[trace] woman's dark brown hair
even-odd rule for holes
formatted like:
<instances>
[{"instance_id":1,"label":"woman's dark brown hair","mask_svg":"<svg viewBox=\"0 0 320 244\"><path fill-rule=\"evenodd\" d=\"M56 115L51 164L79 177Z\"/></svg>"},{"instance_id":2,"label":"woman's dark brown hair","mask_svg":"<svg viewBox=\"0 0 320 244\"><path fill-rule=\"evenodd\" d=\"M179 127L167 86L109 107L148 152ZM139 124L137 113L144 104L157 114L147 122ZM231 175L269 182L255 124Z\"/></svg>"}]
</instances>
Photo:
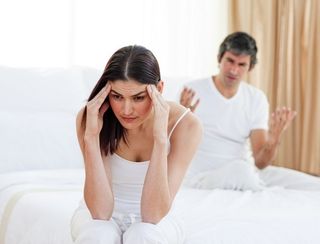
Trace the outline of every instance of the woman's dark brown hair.
<instances>
[{"instance_id":1,"label":"woman's dark brown hair","mask_svg":"<svg viewBox=\"0 0 320 244\"><path fill-rule=\"evenodd\" d=\"M135 45L133 46L127 46L120 49L112 55L107 64L102 75L90 95L88 101L94 98L105 85L108 81L111 82L118 80L125 80L123 81L134 80L144 84L156 84L161 80L158 62L151 51L142 46ZM126 131L117 119L110 106L109 108L105 113L103 117L103 126L99 136L101 152L107 155L108 153L113 154L116 150L122 138L126 143ZM81 126L85 129L86 108L85 108ZM108 103L108 97L106 101Z\"/></svg>"}]
</instances>

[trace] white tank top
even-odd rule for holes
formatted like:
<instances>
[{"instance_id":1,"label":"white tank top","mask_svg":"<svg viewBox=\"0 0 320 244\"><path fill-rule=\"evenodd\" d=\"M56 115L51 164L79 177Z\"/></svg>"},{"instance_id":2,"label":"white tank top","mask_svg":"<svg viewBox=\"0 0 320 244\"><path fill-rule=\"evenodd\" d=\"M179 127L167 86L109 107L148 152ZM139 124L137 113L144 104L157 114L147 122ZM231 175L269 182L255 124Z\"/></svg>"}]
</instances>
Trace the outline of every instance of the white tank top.
<instances>
[{"instance_id":1,"label":"white tank top","mask_svg":"<svg viewBox=\"0 0 320 244\"><path fill-rule=\"evenodd\" d=\"M108 156L111 167L112 179L112 184L114 196L114 210L115 214L119 214L140 216L140 205L142 192L145 178L149 165L149 161L139 162L130 161L125 159L115 153ZM169 134L168 139L169 140L174 130L183 117L188 113L189 109L187 109L179 118L174 125L172 129ZM169 148L170 146L170 142L168 142Z\"/></svg>"}]
</instances>

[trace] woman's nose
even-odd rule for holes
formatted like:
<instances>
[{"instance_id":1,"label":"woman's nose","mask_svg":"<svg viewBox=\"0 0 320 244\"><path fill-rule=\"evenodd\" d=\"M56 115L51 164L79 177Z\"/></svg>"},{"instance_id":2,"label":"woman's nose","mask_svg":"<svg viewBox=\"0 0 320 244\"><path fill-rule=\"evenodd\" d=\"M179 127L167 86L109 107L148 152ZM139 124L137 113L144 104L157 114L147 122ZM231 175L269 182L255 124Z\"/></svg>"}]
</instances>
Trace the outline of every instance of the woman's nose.
<instances>
[{"instance_id":1,"label":"woman's nose","mask_svg":"<svg viewBox=\"0 0 320 244\"><path fill-rule=\"evenodd\" d=\"M131 101L124 101L123 108L123 114L126 115L130 115L132 113L133 109L133 107Z\"/></svg>"}]
</instances>

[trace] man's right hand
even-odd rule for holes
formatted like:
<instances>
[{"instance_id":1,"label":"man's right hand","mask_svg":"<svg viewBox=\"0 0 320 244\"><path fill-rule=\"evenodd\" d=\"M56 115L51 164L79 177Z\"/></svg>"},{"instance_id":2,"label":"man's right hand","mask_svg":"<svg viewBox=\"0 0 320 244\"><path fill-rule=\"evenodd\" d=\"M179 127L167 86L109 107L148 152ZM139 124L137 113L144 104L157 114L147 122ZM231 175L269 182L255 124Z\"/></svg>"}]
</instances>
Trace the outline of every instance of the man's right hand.
<instances>
[{"instance_id":1,"label":"man's right hand","mask_svg":"<svg viewBox=\"0 0 320 244\"><path fill-rule=\"evenodd\" d=\"M180 104L186 107L186 108L190 108L191 111L194 112L199 104L200 100L201 99L197 99L193 104L193 100L195 95L195 91L190 88L184 87L180 95Z\"/></svg>"}]
</instances>

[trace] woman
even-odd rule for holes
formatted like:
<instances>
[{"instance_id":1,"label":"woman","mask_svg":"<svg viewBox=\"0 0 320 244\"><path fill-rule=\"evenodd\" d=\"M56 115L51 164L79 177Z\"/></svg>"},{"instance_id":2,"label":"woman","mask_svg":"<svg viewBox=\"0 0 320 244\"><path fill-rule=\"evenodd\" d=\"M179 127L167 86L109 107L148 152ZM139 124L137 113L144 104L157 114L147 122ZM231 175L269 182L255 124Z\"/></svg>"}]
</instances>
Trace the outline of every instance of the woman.
<instances>
[{"instance_id":1,"label":"woman","mask_svg":"<svg viewBox=\"0 0 320 244\"><path fill-rule=\"evenodd\" d=\"M195 152L201 137L202 129L198 119L182 106L172 102L166 102L161 95L164 85L160 77L160 71L158 63L152 52L141 46L128 46L120 49L111 56L101 77L90 95L86 107L81 110L77 117L77 133L85 164L84 201L76 211L73 217L71 226L74 243L106 243L111 244L128 243L183 243L183 229L172 216L167 215L190 162Z\"/></svg>"}]
</instances>

